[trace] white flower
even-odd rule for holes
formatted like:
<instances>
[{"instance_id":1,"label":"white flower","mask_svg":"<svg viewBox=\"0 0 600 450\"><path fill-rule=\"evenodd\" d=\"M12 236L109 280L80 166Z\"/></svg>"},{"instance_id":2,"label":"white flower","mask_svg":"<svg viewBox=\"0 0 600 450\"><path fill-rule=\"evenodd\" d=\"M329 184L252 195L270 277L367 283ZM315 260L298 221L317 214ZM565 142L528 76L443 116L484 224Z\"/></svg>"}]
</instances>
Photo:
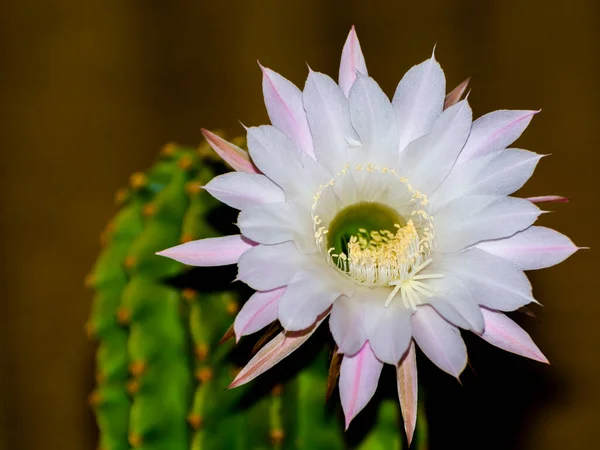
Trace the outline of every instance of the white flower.
<instances>
[{"instance_id":1,"label":"white flower","mask_svg":"<svg viewBox=\"0 0 600 450\"><path fill-rule=\"evenodd\" d=\"M205 187L214 197L241 211L237 222L242 234L187 243L159 253L188 264L200 266L238 264L238 278L257 291L244 306L235 320L236 336L252 333L278 319L285 331L266 345L239 375L231 386L241 385L268 369L300 346L326 317L339 351L344 354L340 376L340 393L347 425L374 395L383 363L397 366L400 399L410 440L416 416L416 369L413 340L438 367L458 378L468 359L459 328L471 331L500 348L546 363L546 359L527 334L503 314L535 301L525 271L558 264L578 249L568 238L552 230L532 225L542 211L533 203L561 199L555 196L524 199L509 196L530 178L541 155L508 147L521 135L536 111L495 111L474 121L467 99L460 101L466 82L446 97L445 75L434 57L410 69L400 82L391 101L369 75L353 28L344 46L338 84L328 76L311 70L303 91L273 71L263 67L263 93L272 125L247 129L249 154L205 130L204 134L213 147L237 171L216 177Z\"/></svg>"}]
</instances>

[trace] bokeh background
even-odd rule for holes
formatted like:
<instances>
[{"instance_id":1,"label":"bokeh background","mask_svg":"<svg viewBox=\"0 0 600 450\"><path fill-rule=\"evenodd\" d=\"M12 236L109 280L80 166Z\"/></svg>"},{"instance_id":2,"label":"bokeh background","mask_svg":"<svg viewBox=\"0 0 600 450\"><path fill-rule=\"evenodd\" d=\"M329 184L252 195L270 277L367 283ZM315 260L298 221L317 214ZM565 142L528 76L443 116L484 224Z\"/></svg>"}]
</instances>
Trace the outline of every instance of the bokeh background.
<instances>
[{"instance_id":1,"label":"bokeh background","mask_svg":"<svg viewBox=\"0 0 600 450\"><path fill-rule=\"evenodd\" d=\"M540 222L568 234L578 245L591 246L557 267L531 274L536 296L545 307L534 309L539 319L521 318L552 362L549 368L496 350L471 338L471 369L467 369L462 386L422 361L434 450L445 448L594 449L600 434L600 265L598 260L600 139L600 2L593 0L512 0L346 1L52 0L9 0L0 7L0 85L2 292L0 303L0 450L86 450L95 448L95 428L86 400L93 383L92 347L83 330L92 297L82 283L99 249L99 233L116 208L112 199L117 188L127 183L130 173L148 167L161 145L171 140L192 145L201 141L200 127L242 133L238 120L248 125L266 123L256 59L302 86L310 63L311 68L337 76L340 51L351 24L356 25L371 73L390 96L404 71L428 57L435 43L450 88L472 75L471 103L477 116L494 109L542 109L517 146L553 156L542 160L535 177L522 191L523 195L562 194L572 202L548 207L556 213L544 215Z\"/></svg>"}]
</instances>

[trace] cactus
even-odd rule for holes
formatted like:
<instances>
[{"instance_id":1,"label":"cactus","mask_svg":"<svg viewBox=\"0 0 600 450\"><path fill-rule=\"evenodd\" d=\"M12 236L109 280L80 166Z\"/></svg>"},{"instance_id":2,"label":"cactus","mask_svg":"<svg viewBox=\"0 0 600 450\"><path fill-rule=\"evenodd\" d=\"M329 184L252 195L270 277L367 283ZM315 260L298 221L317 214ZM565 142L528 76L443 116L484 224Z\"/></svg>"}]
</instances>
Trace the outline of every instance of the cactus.
<instances>
[{"instance_id":1,"label":"cactus","mask_svg":"<svg viewBox=\"0 0 600 450\"><path fill-rule=\"evenodd\" d=\"M118 192L117 202L121 209L102 234L103 249L86 283L95 290L91 316L85 330L98 344L96 356L97 386L90 396L100 432L99 450L201 450L336 449L355 448L362 450L402 448L403 439L397 399L387 398L380 403L377 421L354 442L343 432L339 403L335 396L326 404L330 349L323 345L325 334L316 334L306 347L276 369L247 385L231 390L226 389L237 371L248 359L256 339L246 338L237 347L232 340L220 341L248 292L231 284L228 269L191 269L170 259L155 256L155 252L182 242L221 234L210 221L216 213L221 226L228 226L217 209L218 203L199 187L225 168L218 164L207 146L195 149L169 144L163 148L156 164L147 172L133 174L129 187ZM424 420L421 413L415 448L426 448Z\"/></svg>"}]
</instances>

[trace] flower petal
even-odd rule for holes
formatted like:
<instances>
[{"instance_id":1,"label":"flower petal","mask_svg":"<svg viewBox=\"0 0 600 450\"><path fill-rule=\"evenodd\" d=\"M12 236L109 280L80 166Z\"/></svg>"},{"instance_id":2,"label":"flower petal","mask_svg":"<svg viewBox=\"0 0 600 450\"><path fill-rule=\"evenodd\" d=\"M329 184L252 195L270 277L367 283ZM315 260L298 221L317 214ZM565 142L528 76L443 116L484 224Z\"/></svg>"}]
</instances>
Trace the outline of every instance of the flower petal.
<instances>
[{"instance_id":1,"label":"flower petal","mask_svg":"<svg viewBox=\"0 0 600 450\"><path fill-rule=\"evenodd\" d=\"M231 207L238 209L243 209L250 206L284 201L284 194L280 187L275 184L268 178L261 174L257 174L238 172L231 172L213 178L204 188L215 198Z\"/></svg>"},{"instance_id":2,"label":"flower petal","mask_svg":"<svg viewBox=\"0 0 600 450\"><path fill-rule=\"evenodd\" d=\"M358 134L363 149L369 156L369 161L374 164L385 165L395 162L397 157L398 135L394 112L388 98L375 81L368 76L359 74L349 94L349 103L351 123Z\"/></svg>"},{"instance_id":3,"label":"flower petal","mask_svg":"<svg viewBox=\"0 0 600 450\"><path fill-rule=\"evenodd\" d=\"M465 367L467 362L467 354L465 345L458 328L448 323L429 306L425 305L418 307L417 311L412 317L413 335L416 342L420 348L431 361L444 371L458 378Z\"/></svg>"},{"instance_id":4,"label":"flower petal","mask_svg":"<svg viewBox=\"0 0 600 450\"><path fill-rule=\"evenodd\" d=\"M234 324L235 337L237 341L242 336L254 333L277 319L278 307L278 301L285 289L285 286L268 291L259 291L253 294L243 306L237 315Z\"/></svg>"},{"instance_id":5,"label":"flower petal","mask_svg":"<svg viewBox=\"0 0 600 450\"><path fill-rule=\"evenodd\" d=\"M296 331L305 329L315 322L316 318L329 308L333 303L341 294L340 290L325 276L317 270L313 269L305 269L297 272L290 281L285 292L279 300L279 309L278 316L281 324L287 331Z\"/></svg>"},{"instance_id":6,"label":"flower petal","mask_svg":"<svg viewBox=\"0 0 600 450\"><path fill-rule=\"evenodd\" d=\"M484 240L495 239L509 236L530 226L542 212L536 206L527 200L512 197L479 195L460 198L453 201L436 214L436 232L437 250L441 252L456 252L468 246Z\"/></svg>"},{"instance_id":7,"label":"flower petal","mask_svg":"<svg viewBox=\"0 0 600 450\"><path fill-rule=\"evenodd\" d=\"M436 211L452 200L470 195L509 195L521 188L531 176L539 161L544 156L529 151L516 149L507 149L488 154L478 158L472 159L462 164L455 166L449 175L435 192L430 199Z\"/></svg>"},{"instance_id":8,"label":"flower petal","mask_svg":"<svg viewBox=\"0 0 600 450\"><path fill-rule=\"evenodd\" d=\"M263 78L262 83L264 99L268 114L272 124L288 136L291 141L295 143L296 147L310 156L315 160L315 155L311 135L303 105L302 96L302 92L292 83L274 71L259 64L263 73Z\"/></svg>"},{"instance_id":9,"label":"flower petal","mask_svg":"<svg viewBox=\"0 0 600 450\"><path fill-rule=\"evenodd\" d=\"M356 294L351 297L342 296L334 302L329 322L330 330L338 347L338 352L351 355L359 351L363 346L367 338L366 329L364 325L364 309L361 304L362 296Z\"/></svg>"},{"instance_id":10,"label":"flower petal","mask_svg":"<svg viewBox=\"0 0 600 450\"><path fill-rule=\"evenodd\" d=\"M343 48L339 72L339 85L345 95L348 96L350 90L356 78L357 72L364 75L368 75L366 64L356 32L355 28L353 25L349 34Z\"/></svg>"},{"instance_id":11,"label":"flower petal","mask_svg":"<svg viewBox=\"0 0 600 450\"><path fill-rule=\"evenodd\" d=\"M345 428L347 429L352 420L366 405L373 396L376 390L383 365L383 363L376 358L370 347L367 341L361 350L353 356L344 356L341 366L340 371L339 385L340 397L345 417Z\"/></svg>"},{"instance_id":12,"label":"flower petal","mask_svg":"<svg viewBox=\"0 0 600 450\"><path fill-rule=\"evenodd\" d=\"M250 161L250 157L246 151L227 141L206 129L202 129L201 131L205 138L216 153L228 164L236 171L251 173L260 173L256 166Z\"/></svg>"},{"instance_id":13,"label":"flower petal","mask_svg":"<svg viewBox=\"0 0 600 450\"><path fill-rule=\"evenodd\" d=\"M317 250L315 245L313 225L309 211L298 203L271 203L250 207L240 212L238 219L238 225L244 236L262 244L275 244L292 240L296 243L298 249L303 253L313 252Z\"/></svg>"},{"instance_id":14,"label":"flower petal","mask_svg":"<svg viewBox=\"0 0 600 450\"><path fill-rule=\"evenodd\" d=\"M519 137L529 124L532 118L538 111L510 110L499 110L487 114L479 118L473 122L471 133L467 142L458 159L457 164L460 164L466 161L495 151L504 149L513 143Z\"/></svg>"},{"instance_id":15,"label":"flower petal","mask_svg":"<svg viewBox=\"0 0 600 450\"><path fill-rule=\"evenodd\" d=\"M366 311L365 315L367 322L367 336L373 351L378 358L385 363L396 365L406 351L411 340L412 335L411 330L411 318L412 311L406 309L401 301L392 302L388 307L384 306L390 289L382 290L385 294L380 296L368 299L364 307Z\"/></svg>"},{"instance_id":16,"label":"flower petal","mask_svg":"<svg viewBox=\"0 0 600 450\"><path fill-rule=\"evenodd\" d=\"M397 381L398 395L407 438L408 446L411 444L416 424L417 416L418 394L418 380L416 360L416 354L414 342L411 342L408 350L404 357L397 366Z\"/></svg>"},{"instance_id":17,"label":"flower petal","mask_svg":"<svg viewBox=\"0 0 600 450\"><path fill-rule=\"evenodd\" d=\"M485 330L481 337L488 342L495 346L507 351L544 363L549 363L547 359L533 341L529 334L503 313L491 311L482 307L482 311L485 321Z\"/></svg>"},{"instance_id":18,"label":"flower petal","mask_svg":"<svg viewBox=\"0 0 600 450\"><path fill-rule=\"evenodd\" d=\"M307 257L297 252L295 245L291 242L274 245L258 245L252 248L241 256L238 263L238 279L244 282L254 289L258 290L265 291L287 285L296 272L300 270L307 261Z\"/></svg>"},{"instance_id":19,"label":"flower petal","mask_svg":"<svg viewBox=\"0 0 600 450\"><path fill-rule=\"evenodd\" d=\"M257 244L240 235L231 235L222 237L210 238L188 242L156 253L157 255L164 256L189 265L196 266L221 266L237 263L243 253L252 248Z\"/></svg>"},{"instance_id":20,"label":"flower petal","mask_svg":"<svg viewBox=\"0 0 600 450\"><path fill-rule=\"evenodd\" d=\"M438 62L432 57L418 65L412 67L404 76L397 87L392 102L396 115L399 133L399 150L401 151L412 141L429 132L443 109L446 85L444 74Z\"/></svg>"},{"instance_id":21,"label":"flower petal","mask_svg":"<svg viewBox=\"0 0 600 450\"><path fill-rule=\"evenodd\" d=\"M453 273L464 281L469 287L474 299L478 304L494 310L507 311L512 311L536 300L532 296L531 284L522 270L505 260L476 248L472 248L458 254L446 255L438 259L438 263L449 273Z\"/></svg>"},{"instance_id":22,"label":"flower petal","mask_svg":"<svg viewBox=\"0 0 600 450\"><path fill-rule=\"evenodd\" d=\"M460 101L470 81L470 77L469 77L453 89L451 92L446 95L444 105L444 110L452 106Z\"/></svg>"},{"instance_id":23,"label":"flower petal","mask_svg":"<svg viewBox=\"0 0 600 450\"><path fill-rule=\"evenodd\" d=\"M533 152L517 149L507 149L498 153L483 169L474 179L468 193L473 194L509 195L521 188L533 173L538 163L543 156Z\"/></svg>"},{"instance_id":24,"label":"flower petal","mask_svg":"<svg viewBox=\"0 0 600 450\"><path fill-rule=\"evenodd\" d=\"M283 133L273 126L249 127L247 133L249 150L253 161L260 170L284 190L287 201L299 201L306 206L312 204L314 194L320 184L327 182L331 177L320 165L307 155L298 151L293 143Z\"/></svg>"},{"instance_id":25,"label":"flower petal","mask_svg":"<svg viewBox=\"0 0 600 450\"><path fill-rule=\"evenodd\" d=\"M475 246L480 249L509 261L523 270L534 270L553 266L565 260L579 249L567 236L548 228L533 226L508 238L498 240L481 242Z\"/></svg>"},{"instance_id":26,"label":"flower petal","mask_svg":"<svg viewBox=\"0 0 600 450\"><path fill-rule=\"evenodd\" d=\"M430 132L410 143L400 155L398 166L414 186L423 193L430 194L438 187L451 170L459 153L464 145L469 133L471 125L471 109L466 100L464 100L447 109L441 114Z\"/></svg>"},{"instance_id":27,"label":"flower petal","mask_svg":"<svg viewBox=\"0 0 600 450\"><path fill-rule=\"evenodd\" d=\"M484 327L484 321L479 306L473 297L468 284L463 281L458 277L450 273L445 273L443 278L436 278L428 280L427 286L435 292L434 298L423 298L424 303L428 303L445 319L454 325L467 330L471 330L477 332L482 332ZM430 270L432 274L436 271L434 263ZM426 274L430 271L426 270L421 273Z\"/></svg>"},{"instance_id":28,"label":"flower petal","mask_svg":"<svg viewBox=\"0 0 600 450\"><path fill-rule=\"evenodd\" d=\"M351 124L347 99L341 89L330 77L321 73L310 71L303 93L303 102L312 136L318 161L325 167L334 172L340 170L347 159L346 155L347 151L352 151L347 139L354 140L358 138Z\"/></svg>"},{"instance_id":29,"label":"flower petal","mask_svg":"<svg viewBox=\"0 0 600 450\"><path fill-rule=\"evenodd\" d=\"M529 197L526 199L534 203L555 202L564 203L569 201L569 199L565 197L553 195L546 195L548 196L543 196Z\"/></svg>"},{"instance_id":30,"label":"flower petal","mask_svg":"<svg viewBox=\"0 0 600 450\"><path fill-rule=\"evenodd\" d=\"M316 330L324 318L315 323L311 328L298 333L291 333L283 332L279 334L258 351L257 353L249 362L238 374L228 388L234 388L244 384L252 380L262 374L288 356L302 345Z\"/></svg>"}]
</instances>

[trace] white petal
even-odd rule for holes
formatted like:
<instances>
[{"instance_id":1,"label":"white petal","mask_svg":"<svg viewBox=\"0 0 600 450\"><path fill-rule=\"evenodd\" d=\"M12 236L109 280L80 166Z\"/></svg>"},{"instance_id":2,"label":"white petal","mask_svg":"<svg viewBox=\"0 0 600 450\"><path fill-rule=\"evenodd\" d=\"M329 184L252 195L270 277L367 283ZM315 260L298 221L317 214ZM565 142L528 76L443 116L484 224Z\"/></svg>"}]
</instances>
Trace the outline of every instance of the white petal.
<instances>
[{"instance_id":1,"label":"white petal","mask_svg":"<svg viewBox=\"0 0 600 450\"><path fill-rule=\"evenodd\" d=\"M202 129L201 131L207 141L216 153L228 164L236 171L251 173L260 173L256 166L251 162L249 157L248 152L227 141L206 129Z\"/></svg>"},{"instance_id":2,"label":"white petal","mask_svg":"<svg viewBox=\"0 0 600 450\"><path fill-rule=\"evenodd\" d=\"M352 356L344 356L340 369L339 388L341 401L345 417L345 427L347 428L352 420L367 404L374 394L376 390L383 365L375 356L371 350L368 341L361 350L356 354Z\"/></svg>"},{"instance_id":3,"label":"white petal","mask_svg":"<svg viewBox=\"0 0 600 450\"><path fill-rule=\"evenodd\" d=\"M484 321L480 309L471 292L468 284L456 276L450 273L445 273L443 278L433 279L427 280L427 284L435 293L434 297L430 298L423 298L424 302L429 304L434 307L439 314L449 322L461 328L478 332L483 331L484 325ZM435 265L431 269L431 273L436 272ZM429 272L426 270L421 273L425 274Z\"/></svg>"},{"instance_id":4,"label":"white petal","mask_svg":"<svg viewBox=\"0 0 600 450\"><path fill-rule=\"evenodd\" d=\"M318 161L325 167L334 172L340 170L347 160L346 153L353 151L348 143L348 139L358 140L358 137L351 124L347 100L340 88L330 77L321 73L310 71L303 93L303 102L312 136Z\"/></svg>"},{"instance_id":5,"label":"white petal","mask_svg":"<svg viewBox=\"0 0 600 450\"><path fill-rule=\"evenodd\" d=\"M284 195L282 190L268 178L264 175L239 172L231 172L213 178L204 188L215 198L231 207L238 209L243 209L255 205L266 203L280 202L284 201Z\"/></svg>"},{"instance_id":6,"label":"white petal","mask_svg":"<svg viewBox=\"0 0 600 450\"><path fill-rule=\"evenodd\" d=\"M495 310L506 311L513 311L527 304L535 301L532 295L531 285L522 270L505 260L475 248L460 253L451 255L437 255L439 264L443 266L446 271L453 273L467 283L475 300L478 304Z\"/></svg>"},{"instance_id":7,"label":"white petal","mask_svg":"<svg viewBox=\"0 0 600 450\"><path fill-rule=\"evenodd\" d=\"M425 194L431 194L440 184L448 174L452 168L460 151L464 145L469 133L471 125L471 109L466 99L447 109L442 113L429 133L410 143L400 155L398 166L401 173L407 177L412 185Z\"/></svg>"},{"instance_id":8,"label":"white petal","mask_svg":"<svg viewBox=\"0 0 600 450\"><path fill-rule=\"evenodd\" d=\"M485 332L480 336L485 340L495 346L510 352L544 363L548 363L547 359L535 344L527 332L526 332L513 321L503 314L498 312L482 309L485 320Z\"/></svg>"},{"instance_id":9,"label":"white petal","mask_svg":"<svg viewBox=\"0 0 600 450\"><path fill-rule=\"evenodd\" d=\"M312 203L313 197L319 185L328 181L332 177L313 160L307 155L298 151L293 144L283 133L273 126L250 127L247 134L249 151L253 161L260 170L284 190L287 201L299 201L308 206Z\"/></svg>"},{"instance_id":10,"label":"white petal","mask_svg":"<svg viewBox=\"0 0 600 450\"><path fill-rule=\"evenodd\" d=\"M305 253L317 251L315 242L311 216L308 210L302 206L294 203L269 203L267 204L254 206L241 211L238 218L238 225L244 236L262 244L276 244L292 240L296 243L298 250Z\"/></svg>"},{"instance_id":11,"label":"white petal","mask_svg":"<svg viewBox=\"0 0 600 450\"><path fill-rule=\"evenodd\" d=\"M460 374L465 368L467 360L467 354L465 345L458 329L447 322L440 316L429 306L425 305L418 307L417 312L412 316L413 335L415 340L419 347L429 359L441 369L446 372L458 378Z\"/></svg>"},{"instance_id":12,"label":"white petal","mask_svg":"<svg viewBox=\"0 0 600 450\"><path fill-rule=\"evenodd\" d=\"M258 245L245 252L239 259L238 266L238 279L244 282L254 289L264 291L287 285L296 272L300 270L307 261L307 257L297 252L295 245L291 242L274 245Z\"/></svg>"},{"instance_id":13,"label":"white petal","mask_svg":"<svg viewBox=\"0 0 600 450\"><path fill-rule=\"evenodd\" d=\"M418 380L415 349L414 342L411 342L409 349L397 368L397 381L398 395L406 433L408 445L410 446L413 436L416 424L418 403Z\"/></svg>"},{"instance_id":14,"label":"white petal","mask_svg":"<svg viewBox=\"0 0 600 450\"><path fill-rule=\"evenodd\" d=\"M243 306L237 315L234 324L234 329L237 341L242 336L254 333L277 319L278 307L278 301L286 287L282 287L268 291L258 291L251 296Z\"/></svg>"},{"instance_id":15,"label":"white petal","mask_svg":"<svg viewBox=\"0 0 600 450\"><path fill-rule=\"evenodd\" d=\"M533 226L508 238L499 240L480 242L476 247L487 252L505 259L509 261L523 270L532 270L546 268L557 264L563 261L573 254L578 249L568 237L549 228Z\"/></svg>"},{"instance_id":16,"label":"white petal","mask_svg":"<svg viewBox=\"0 0 600 450\"><path fill-rule=\"evenodd\" d=\"M439 209L452 200L470 195L509 195L521 188L531 176L539 161L544 156L529 151L516 149L508 149L498 151L467 161L463 164L454 166L453 170L436 191L430 199L435 211Z\"/></svg>"},{"instance_id":17,"label":"white petal","mask_svg":"<svg viewBox=\"0 0 600 450\"><path fill-rule=\"evenodd\" d=\"M470 195L477 194L504 195L509 195L521 188L533 173L539 161L544 156L529 151L517 149L507 149L498 153L496 157L492 159L474 179L468 192Z\"/></svg>"},{"instance_id":18,"label":"white petal","mask_svg":"<svg viewBox=\"0 0 600 450\"><path fill-rule=\"evenodd\" d=\"M247 134L249 151L253 161L260 170L276 183L284 189L290 185L290 178L297 172L299 164L298 153L293 143L283 133L273 126L248 127Z\"/></svg>"},{"instance_id":19,"label":"white petal","mask_svg":"<svg viewBox=\"0 0 600 450\"><path fill-rule=\"evenodd\" d=\"M341 292L333 283L329 283L326 274L319 273L318 270L304 269L296 273L289 283L285 292L279 300L279 320L284 328L289 331L296 331L305 329L312 325L318 317L332 305L336 298L340 296Z\"/></svg>"},{"instance_id":20,"label":"white petal","mask_svg":"<svg viewBox=\"0 0 600 450\"><path fill-rule=\"evenodd\" d=\"M268 114L272 124L288 136L291 141L295 143L296 147L315 159L315 155L311 135L303 105L302 96L302 92L292 83L277 73L267 68L260 66L263 72L263 82L262 80L263 93Z\"/></svg>"},{"instance_id":21,"label":"white petal","mask_svg":"<svg viewBox=\"0 0 600 450\"><path fill-rule=\"evenodd\" d=\"M437 250L441 252L454 252L481 241L509 236L530 226L542 212L535 205L526 200L517 198L500 196L470 196L454 200L436 214L436 234Z\"/></svg>"},{"instance_id":22,"label":"white petal","mask_svg":"<svg viewBox=\"0 0 600 450\"><path fill-rule=\"evenodd\" d=\"M358 134L364 150L369 158L367 162L378 165L385 165L395 162L397 156L398 136L394 113L389 99L373 79L365 75L358 75L349 94L350 117L353 126Z\"/></svg>"},{"instance_id":23,"label":"white petal","mask_svg":"<svg viewBox=\"0 0 600 450\"><path fill-rule=\"evenodd\" d=\"M361 304L362 296L356 295L349 297L343 296L336 300L333 306L329 321L330 330L338 347L338 352L351 355L359 351L363 346L367 338L366 331L364 324L365 318L364 313L364 309Z\"/></svg>"},{"instance_id":24,"label":"white petal","mask_svg":"<svg viewBox=\"0 0 600 450\"><path fill-rule=\"evenodd\" d=\"M412 337L410 319L412 312L406 309L401 301L392 302L388 307L384 306L388 295L381 295L371 299L365 306L366 311L365 316L367 330L367 334L371 347L377 358L386 363L396 365L405 353ZM389 294L389 289L386 289L384 293Z\"/></svg>"},{"instance_id":25,"label":"white petal","mask_svg":"<svg viewBox=\"0 0 600 450\"><path fill-rule=\"evenodd\" d=\"M343 48L339 72L339 85L343 92L347 96L356 78L357 72L366 75L368 74L366 64L354 26L353 26L348 36Z\"/></svg>"},{"instance_id":26,"label":"white petal","mask_svg":"<svg viewBox=\"0 0 600 450\"><path fill-rule=\"evenodd\" d=\"M433 57L420 64L412 67L404 76L400 82L395 92L392 103L396 114L399 132L399 150L402 151L408 143L429 132L443 109L445 94L445 76L438 62Z\"/></svg>"},{"instance_id":27,"label":"white petal","mask_svg":"<svg viewBox=\"0 0 600 450\"><path fill-rule=\"evenodd\" d=\"M536 111L504 110L499 110L487 114L474 121L469 138L457 162L462 163L470 159L484 155L495 151L504 149L513 143L522 133L527 127Z\"/></svg>"},{"instance_id":28,"label":"white petal","mask_svg":"<svg viewBox=\"0 0 600 450\"><path fill-rule=\"evenodd\" d=\"M157 255L164 256L189 265L196 266L221 266L237 263L243 253L252 248L257 244L240 235L232 235L215 238L209 238L185 243L156 253Z\"/></svg>"}]
</instances>

